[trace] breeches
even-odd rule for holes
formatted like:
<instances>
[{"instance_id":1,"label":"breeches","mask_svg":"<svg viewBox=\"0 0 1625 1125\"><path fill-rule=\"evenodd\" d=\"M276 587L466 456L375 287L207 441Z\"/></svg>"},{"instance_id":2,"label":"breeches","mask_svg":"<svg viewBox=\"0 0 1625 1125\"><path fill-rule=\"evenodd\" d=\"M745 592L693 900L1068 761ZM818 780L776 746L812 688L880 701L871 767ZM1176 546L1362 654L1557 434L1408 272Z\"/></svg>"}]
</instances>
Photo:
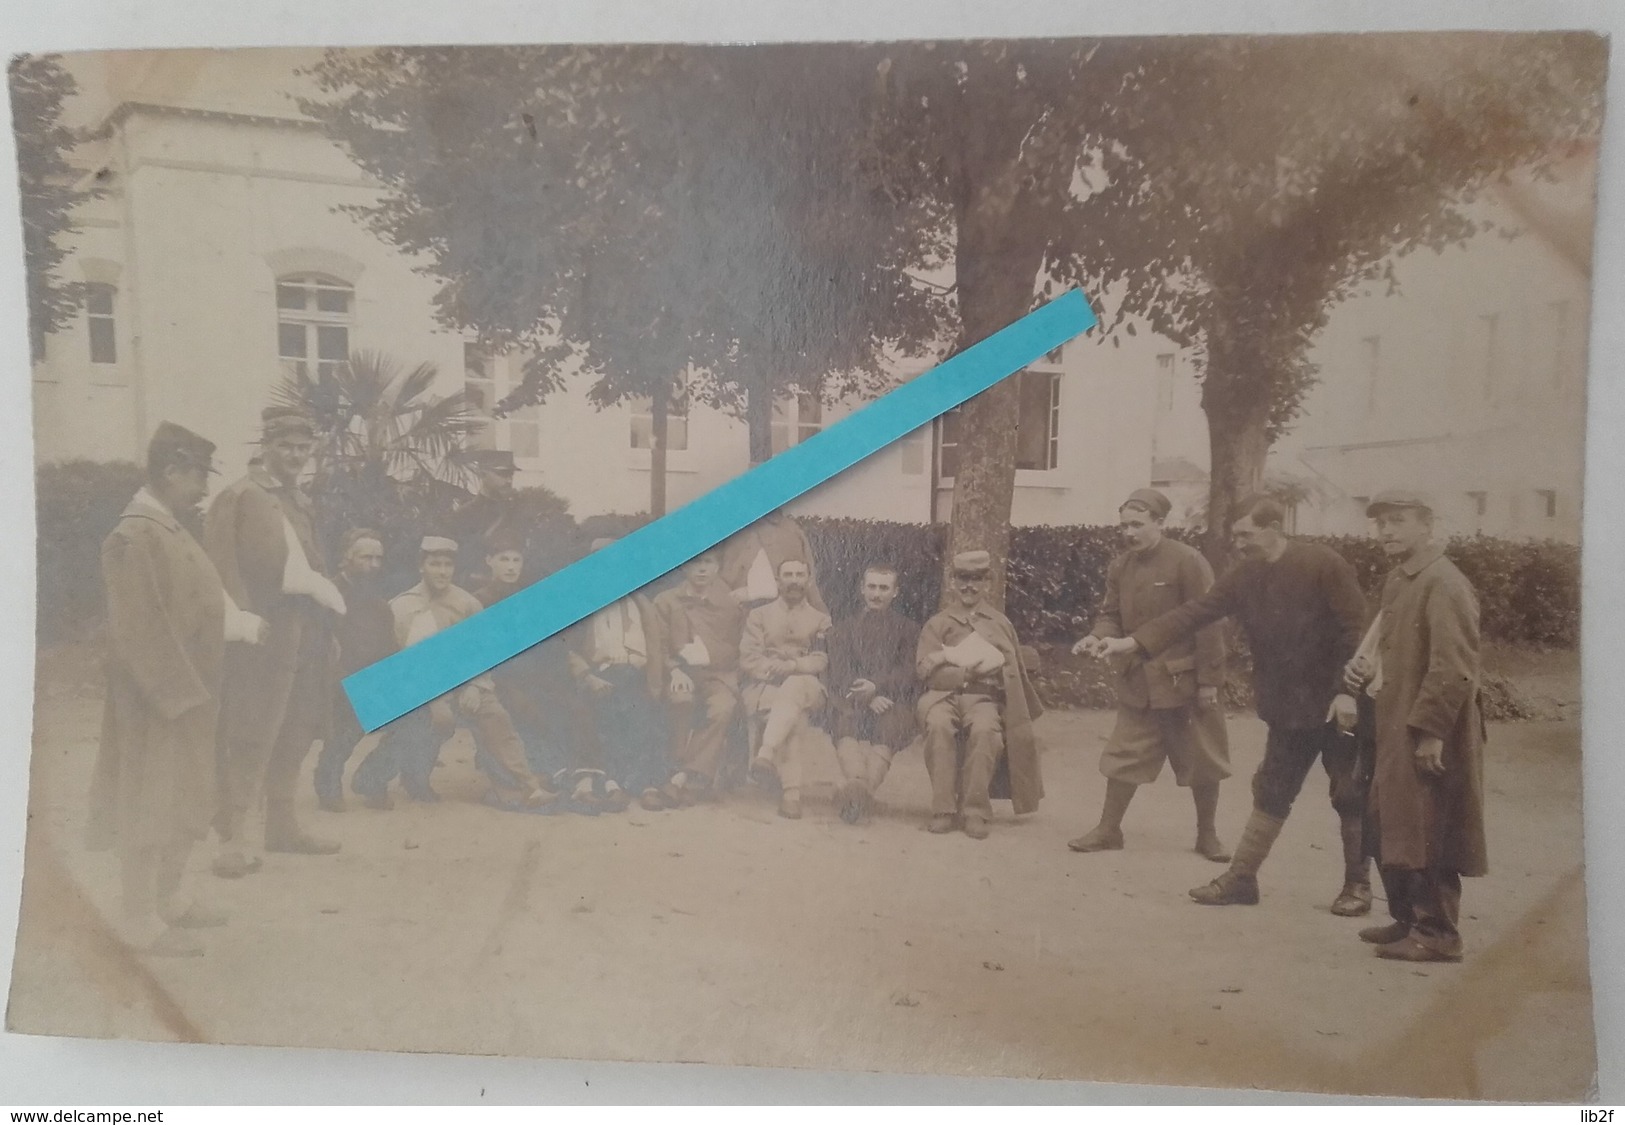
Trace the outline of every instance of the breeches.
<instances>
[{"instance_id":1,"label":"breeches","mask_svg":"<svg viewBox=\"0 0 1625 1125\"><path fill-rule=\"evenodd\" d=\"M924 713L926 764L932 787L932 814L951 814L961 811L991 815L989 785L1004 747L1002 712L999 703L986 696L955 693L933 702ZM959 735L965 734L962 755Z\"/></svg>"},{"instance_id":2,"label":"breeches","mask_svg":"<svg viewBox=\"0 0 1625 1125\"><path fill-rule=\"evenodd\" d=\"M1153 782L1159 776L1165 760L1171 764L1177 784L1184 787L1212 785L1230 776L1228 739L1222 706L1194 704L1173 708L1118 707L1115 727L1100 763L1100 773L1111 779L1137 785Z\"/></svg>"},{"instance_id":3,"label":"breeches","mask_svg":"<svg viewBox=\"0 0 1625 1125\"><path fill-rule=\"evenodd\" d=\"M220 774L222 793L222 836L234 839L245 817L261 798L270 803L292 803L298 774L314 742L323 736L331 704L331 685L324 681L325 667L322 661L302 660L297 667L279 728L266 737L232 739L221 751Z\"/></svg>"},{"instance_id":4,"label":"breeches","mask_svg":"<svg viewBox=\"0 0 1625 1125\"><path fill-rule=\"evenodd\" d=\"M1252 781L1255 808L1279 819L1286 818L1317 757L1321 760L1328 777L1331 803L1342 818L1363 817L1365 804L1364 788L1358 780L1356 739L1339 733L1334 724L1329 722L1316 727L1290 730L1271 727L1268 733L1264 758Z\"/></svg>"}]
</instances>

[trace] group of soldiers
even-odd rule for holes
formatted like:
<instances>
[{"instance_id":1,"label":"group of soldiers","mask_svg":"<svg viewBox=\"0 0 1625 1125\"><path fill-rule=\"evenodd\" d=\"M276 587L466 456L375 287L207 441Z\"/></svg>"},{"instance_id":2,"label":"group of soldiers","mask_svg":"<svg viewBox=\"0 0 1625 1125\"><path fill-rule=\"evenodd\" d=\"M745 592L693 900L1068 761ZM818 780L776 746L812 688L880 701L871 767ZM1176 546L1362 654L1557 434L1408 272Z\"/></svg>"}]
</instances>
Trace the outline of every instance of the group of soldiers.
<instances>
[{"instance_id":1,"label":"group of soldiers","mask_svg":"<svg viewBox=\"0 0 1625 1125\"><path fill-rule=\"evenodd\" d=\"M431 777L447 739L468 727L492 805L522 813L660 811L688 806L748 778L777 797L780 816L800 819L806 766L826 732L836 751L836 811L849 824L864 821L897 753L919 742L931 784L929 831L987 837L995 797L1028 814L1043 796L1033 724L1043 711L1013 625L987 601L992 557L978 549L953 556L943 610L921 625L897 612L898 569L875 559L861 571L862 610L837 623L828 615L805 533L781 511L684 563L675 586L631 595L387 726L351 773L350 791L370 808L390 809L392 783L417 802L438 800ZM1394 924L1361 932L1385 958L1459 960L1459 876L1484 873L1476 609L1471 589L1432 540L1429 503L1417 493L1381 495L1370 510L1396 566L1372 621L1351 567L1331 550L1287 538L1278 505L1251 501L1231 528L1244 560L1217 581L1200 553L1163 535L1167 497L1144 488L1120 508L1124 552L1112 562L1098 620L1074 651L1114 662L1119 700L1117 723L1100 764L1108 786L1099 825L1069 845L1080 853L1123 848L1122 820L1137 787L1155 780L1165 759L1195 799L1197 852L1230 868L1191 896L1204 905L1257 904L1257 874L1317 756L1326 767L1343 830L1345 880L1331 909L1350 917L1370 912L1369 856L1377 858ZM315 423L296 408L263 411L259 457L194 520L213 471L213 443L170 422L159 425L148 449L146 481L103 546L108 607L109 694L92 795L92 842L118 849L127 941L154 955L198 955L195 931L226 919L183 892L189 853L213 831L215 875L241 879L264 864L259 850L324 856L340 846L307 832L294 813L297 780L314 743L322 743L313 778L322 809L344 812L344 774L365 736L339 684L344 677L512 595L527 584L530 541L514 513L511 454L479 452L480 494L418 543L419 582L388 600L380 584L386 545L378 531L353 527L342 537L332 578L300 477L315 451ZM1232 857L1215 826L1220 782L1230 773L1223 707L1225 617L1238 621L1252 650L1258 712L1270 728L1264 761L1253 781L1254 809Z\"/></svg>"}]
</instances>

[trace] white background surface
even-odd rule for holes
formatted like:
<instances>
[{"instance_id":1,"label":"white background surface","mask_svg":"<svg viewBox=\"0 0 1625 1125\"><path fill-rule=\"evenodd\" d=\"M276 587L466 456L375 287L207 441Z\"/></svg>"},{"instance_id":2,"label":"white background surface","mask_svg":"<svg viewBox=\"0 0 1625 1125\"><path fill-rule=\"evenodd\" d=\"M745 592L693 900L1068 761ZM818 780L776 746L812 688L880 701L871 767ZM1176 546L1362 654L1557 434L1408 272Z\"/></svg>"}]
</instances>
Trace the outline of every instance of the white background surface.
<instances>
[{"instance_id":1,"label":"white background surface","mask_svg":"<svg viewBox=\"0 0 1625 1125\"><path fill-rule=\"evenodd\" d=\"M570 0L543 4L530 0L254 0L6 0L0 7L0 45L6 54L72 49L577 41L748 41L1236 32L1241 33L1481 28L1621 30L1625 9L1608 3L1370 0L1357 6L1320 0L1135 1L1061 0L992 3L967 0L846 0L796 4L787 0ZM62 1040L0 1034L0 1105L53 1106L254 1103L829 1101L1253 1101L1264 1094L1099 1084L903 1077L683 1066L631 1065ZM1614 733L1625 729L1625 700L1611 672L1625 651L1625 582L1615 581L1625 549L1619 480L1625 469L1625 393L1619 363L1625 332L1616 311L1625 305L1625 103L1616 66L1603 148L1591 348L1585 559L1585 776L1590 926L1602 1103L1625 1102L1625 757ZM0 128L0 437L5 569L0 584L0 932L0 986L9 979L21 878L30 736L34 580L28 348L14 154L8 118Z\"/></svg>"}]
</instances>

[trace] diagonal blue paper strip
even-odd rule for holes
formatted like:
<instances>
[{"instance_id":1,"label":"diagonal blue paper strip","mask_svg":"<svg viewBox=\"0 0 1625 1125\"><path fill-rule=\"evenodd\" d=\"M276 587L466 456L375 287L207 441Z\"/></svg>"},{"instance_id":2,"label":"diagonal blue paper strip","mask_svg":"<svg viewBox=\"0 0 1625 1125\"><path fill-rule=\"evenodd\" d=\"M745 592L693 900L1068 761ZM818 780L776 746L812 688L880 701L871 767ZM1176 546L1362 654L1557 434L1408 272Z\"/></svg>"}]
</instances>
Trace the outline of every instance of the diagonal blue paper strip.
<instances>
[{"instance_id":1,"label":"diagonal blue paper strip","mask_svg":"<svg viewBox=\"0 0 1625 1125\"><path fill-rule=\"evenodd\" d=\"M344 679L343 684L363 728L370 731L449 691L611 603L643 587L798 496L903 437L1094 326L1097 321L1082 291L1074 289L791 448L658 520L467 619Z\"/></svg>"}]
</instances>

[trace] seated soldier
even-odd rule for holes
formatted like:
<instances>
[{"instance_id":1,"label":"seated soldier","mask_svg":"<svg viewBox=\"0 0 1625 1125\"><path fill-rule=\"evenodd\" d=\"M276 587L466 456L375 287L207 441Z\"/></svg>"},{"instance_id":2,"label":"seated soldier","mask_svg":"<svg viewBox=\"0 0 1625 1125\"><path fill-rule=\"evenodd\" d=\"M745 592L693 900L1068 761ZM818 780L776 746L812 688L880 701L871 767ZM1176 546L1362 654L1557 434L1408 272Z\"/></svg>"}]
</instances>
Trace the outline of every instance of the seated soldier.
<instances>
[{"instance_id":1,"label":"seated soldier","mask_svg":"<svg viewBox=\"0 0 1625 1125\"><path fill-rule=\"evenodd\" d=\"M437 800L429 780L444 742L453 734L459 718L474 729L476 748L490 755L503 768L500 776L492 772L494 803L537 808L552 803L558 795L526 764L523 747L508 713L499 701L491 678L487 673L399 719L354 774L352 788L370 808L389 808L386 786L398 773L409 795L420 802ZM432 536L422 539L420 559L421 582L391 601L399 644L404 648L473 615L483 607L471 594L452 583L458 548L453 540Z\"/></svg>"},{"instance_id":2,"label":"seated soldier","mask_svg":"<svg viewBox=\"0 0 1625 1125\"><path fill-rule=\"evenodd\" d=\"M788 559L780 564L777 576L779 595L776 600L749 611L740 645L740 666L745 678L743 696L755 750L750 776L762 782L776 777L782 789L779 814L792 820L801 817L801 785L811 713L821 707L826 697L822 678L828 659L823 645L831 625L830 616L808 603L810 567L800 559Z\"/></svg>"},{"instance_id":3,"label":"seated soldier","mask_svg":"<svg viewBox=\"0 0 1625 1125\"><path fill-rule=\"evenodd\" d=\"M571 803L587 811L622 811L630 802L630 793L656 789L671 777L672 769L658 709L667 681L657 614L648 597L636 592L586 618L567 632L569 670L574 683L574 705L578 744ZM593 541L594 552L614 542L611 537Z\"/></svg>"},{"instance_id":4,"label":"seated soldier","mask_svg":"<svg viewBox=\"0 0 1625 1125\"><path fill-rule=\"evenodd\" d=\"M719 554L715 549L702 552L683 565L684 582L659 594L652 602L668 668L665 688L670 759L677 772L661 787L645 789L640 801L645 808L655 810L689 804L714 785L738 708L739 646L744 614L730 589L718 579Z\"/></svg>"},{"instance_id":5,"label":"seated soldier","mask_svg":"<svg viewBox=\"0 0 1625 1125\"><path fill-rule=\"evenodd\" d=\"M577 739L574 725L572 680L567 663L567 641L557 635L527 649L490 670L498 701L507 711L523 743L528 764L538 776L554 779L556 788L572 767ZM496 604L529 585L525 578L526 550L523 537L511 529L499 528L486 538L484 568L490 579L473 593L484 608ZM499 776L503 767L483 751L479 763L488 775Z\"/></svg>"},{"instance_id":6,"label":"seated soldier","mask_svg":"<svg viewBox=\"0 0 1625 1125\"><path fill-rule=\"evenodd\" d=\"M1016 814L1036 810L1042 790L1032 723L1043 711L1024 668L1019 643L1010 621L986 603L992 559L987 551L966 551L953 556L950 593L959 604L934 616L924 625L917 648L917 673L925 686L917 708L925 733L925 756L932 787L930 832L952 832L959 817L966 835L981 840L988 835L995 773L1003 762ZM963 754L958 743L964 734Z\"/></svg>"},{"instance_id":7,"label":"seated soldier","mask_svg":"<svg viewBox=\"0 0 1625 1125\"><path fill-rule=\"evenodd\" d=\"M894 567L874 563L864 570L861 587L866 609L836 625L829 636L829 680L837 762L842 781L835 800L842 820L856 824L868 814L874 794L888 773L893 756L913 740L916 728L914 708L918 692L914 669L920 626L890 608L898 593L898 576Z\"/></svg>"}]
</instances>

